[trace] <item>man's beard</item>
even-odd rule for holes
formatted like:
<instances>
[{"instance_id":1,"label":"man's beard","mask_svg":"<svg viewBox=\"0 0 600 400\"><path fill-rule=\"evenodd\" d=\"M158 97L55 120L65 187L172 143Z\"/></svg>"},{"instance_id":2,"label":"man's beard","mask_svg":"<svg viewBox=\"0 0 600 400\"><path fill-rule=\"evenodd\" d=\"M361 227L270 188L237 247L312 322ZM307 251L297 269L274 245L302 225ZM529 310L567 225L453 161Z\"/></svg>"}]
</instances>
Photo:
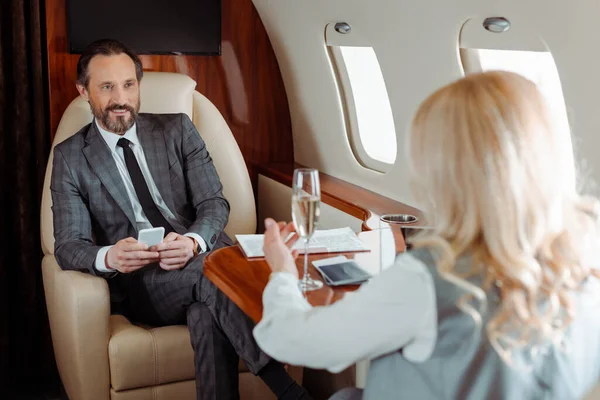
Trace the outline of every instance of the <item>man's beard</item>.
<instances>
[{"instance_id":1,"label":"man's beard","mask_svg":"<svg viewBox=\"0 0 600 400\"><path fill-rule=\"evenodd\" d=\"M138 101L135 108L127 104L110 104L103 110L91 101L89 103L93 114L96 119L100 121L102 126L109 131L121 135L131 128L135 122L140 108L140 102ZM125 116L117 116L115 121L112 120L110 116L110 111L120 109L129 111L129 117L127 120Z\"/></svg>"}]
</instances>

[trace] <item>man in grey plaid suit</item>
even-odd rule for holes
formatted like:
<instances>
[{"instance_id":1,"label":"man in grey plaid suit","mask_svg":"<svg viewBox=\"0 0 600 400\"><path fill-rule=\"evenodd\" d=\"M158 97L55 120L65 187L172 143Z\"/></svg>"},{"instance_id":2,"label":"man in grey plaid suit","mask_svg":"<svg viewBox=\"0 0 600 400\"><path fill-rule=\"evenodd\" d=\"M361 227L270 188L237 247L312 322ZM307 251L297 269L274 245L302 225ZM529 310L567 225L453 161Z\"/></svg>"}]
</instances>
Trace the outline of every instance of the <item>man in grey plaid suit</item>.
<instances>
[{"instance_id":1,"label":"man in grey plaid suit","mask_svg":"<svg viewBox=\"0 0 600 400\"><path fill-rule=\"evenodd\" d=\"M222 194L222 186L204 143L189 118L182 114L140 114L139 84L143 74L140 60L130 49L115 40L101 40L91 44L79 59L77 89L89 103L95 118L93 122L55 147L51 185L53 208L56 259L63 270L79 270L106 278L110 287L113 312L120 312L135 321L159 326L187 322L195 355L197 399L238 399L238 359L242 357L251 372L260 376L279 398L294 399L309 398L306 392L289 377L282 365L266 356L258 347L252 335L253 322L203 275L203 260L207 252L233 243L223 231L229 217L229 204ZM140 229L163 226L168 233L162 243L149 248L135 239Z\"/></svg>"}]
</instances>

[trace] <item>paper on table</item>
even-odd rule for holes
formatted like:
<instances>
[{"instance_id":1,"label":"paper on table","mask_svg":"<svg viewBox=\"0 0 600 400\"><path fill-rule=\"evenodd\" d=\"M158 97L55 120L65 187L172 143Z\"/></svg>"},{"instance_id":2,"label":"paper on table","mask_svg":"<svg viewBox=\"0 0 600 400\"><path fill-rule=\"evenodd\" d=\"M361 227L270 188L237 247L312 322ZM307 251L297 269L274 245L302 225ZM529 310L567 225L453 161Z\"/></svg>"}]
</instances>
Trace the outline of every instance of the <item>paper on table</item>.
<instances>
[{"instance_id":1,"label":"paper on table","mask_svg":"<svg viewBox=\"0 0 600 400\"><path fill-rule=\"evenodd\" d=\"M349 227L344 228L325 230L318 230L314 232L309 244L309 253L323 253L346 252L368 251L370 250L357 236ZM263 249L264 235L237 235L235 236L247 258L264 257ZM300 253L304 253L304 244L301 239L294 245L293 249L297 249Z\"/></svg>"}]
</instances>

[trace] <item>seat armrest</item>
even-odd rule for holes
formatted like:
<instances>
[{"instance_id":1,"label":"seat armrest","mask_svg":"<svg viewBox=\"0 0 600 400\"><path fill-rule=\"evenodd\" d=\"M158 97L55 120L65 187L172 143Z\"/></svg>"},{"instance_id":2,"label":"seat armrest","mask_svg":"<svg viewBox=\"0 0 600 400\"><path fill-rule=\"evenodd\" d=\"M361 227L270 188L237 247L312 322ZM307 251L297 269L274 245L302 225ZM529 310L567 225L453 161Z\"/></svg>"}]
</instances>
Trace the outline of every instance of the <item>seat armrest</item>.
<instances>
[{"instance_id":1,"label":"seat armrest","mask_svg":"<svg viewBox=\"0 0 600 400\"><path fill-rule=\"evenodd\" d=\"M81 272L61 270L54 256L46 255L42 262L43 282L55 356L60 375L68 397L72 400L89 399L108 400L110 395L108 348L109 336L110 296L107 283L104 279Z\"/></svg>"}]
</instances>

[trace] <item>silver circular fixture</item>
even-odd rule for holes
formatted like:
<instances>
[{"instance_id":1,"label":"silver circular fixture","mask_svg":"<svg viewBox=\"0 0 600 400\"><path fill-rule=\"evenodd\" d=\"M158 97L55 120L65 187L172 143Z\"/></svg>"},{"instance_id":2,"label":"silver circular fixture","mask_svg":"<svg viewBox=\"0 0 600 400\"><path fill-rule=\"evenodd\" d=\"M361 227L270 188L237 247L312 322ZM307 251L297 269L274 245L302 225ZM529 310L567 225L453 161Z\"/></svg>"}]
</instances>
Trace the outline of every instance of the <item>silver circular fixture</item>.
<instances>
[{"instance_id":1,"label":"silver circular fixture","mask_svg":"<svg viewBox=\"0 0 600 400\"><path fill-rule=\"evenodd\" d=\"M344 22L337 22L334 27L337 32L341 34L346 34L350 33L351 29L351 27L348 23Z\"/></svg>"},{"instance_id":2,"label":"silver circular fixture","mask_svg":"<svg viewBox=\"0 0 600 400\"><path fill-rule=\"evenodd\" d=\"M494 33L501 33L509 30L511 25L510 21L505 18L501 17L490 17L485 19L483 23L483 27L487 30Z\"/></svg>"},{"instance_id":3,"label":"silver circular fixture","mask_svg":"<svg viewBox=\"0 0 600 400\"><path fill-rule=\"evenodd\" d=\"M410 224L418 222L419 219L416 216L408 214L387 214L380 216L380 220L385 223L394 224Z\"/></svg>"}]
</instances>

